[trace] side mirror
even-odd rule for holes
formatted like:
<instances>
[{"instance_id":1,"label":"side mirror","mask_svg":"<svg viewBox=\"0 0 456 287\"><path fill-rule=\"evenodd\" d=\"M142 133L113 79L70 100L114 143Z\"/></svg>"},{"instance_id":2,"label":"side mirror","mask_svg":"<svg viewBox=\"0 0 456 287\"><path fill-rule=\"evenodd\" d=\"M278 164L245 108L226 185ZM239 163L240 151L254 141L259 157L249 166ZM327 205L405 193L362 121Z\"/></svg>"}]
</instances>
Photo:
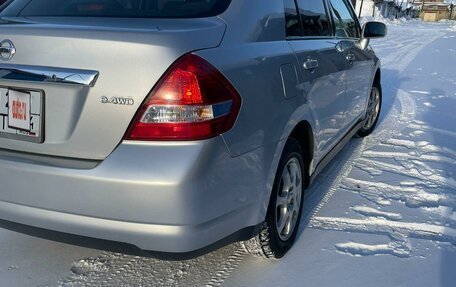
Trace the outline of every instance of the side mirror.
<instances>
[{"instance_id":1,"label":"side mirror","mask_svg":"<svg viewBox=\"0 0 456 287\"><path fill-rule=\"evenodd\" d=\"M362 50L366 49L368 47L370 39L377 38L385 37L387 34L387 28L385 24L380 22L367 22L363 27L362 32L362 36L360 41L358 45Z\"/></svg>"},{"instance_id":2,"label":"side mirror","mask_svg":"<svg viewBox=\"0 0 456 287\"><path fill-rule=\"evenodd\" d=\"M363 27L362 34L362 38L366 38L368 39L385 37L387 34L387 28L385 24L380 22L367 22Z\"/></svg>"}]
</instances>

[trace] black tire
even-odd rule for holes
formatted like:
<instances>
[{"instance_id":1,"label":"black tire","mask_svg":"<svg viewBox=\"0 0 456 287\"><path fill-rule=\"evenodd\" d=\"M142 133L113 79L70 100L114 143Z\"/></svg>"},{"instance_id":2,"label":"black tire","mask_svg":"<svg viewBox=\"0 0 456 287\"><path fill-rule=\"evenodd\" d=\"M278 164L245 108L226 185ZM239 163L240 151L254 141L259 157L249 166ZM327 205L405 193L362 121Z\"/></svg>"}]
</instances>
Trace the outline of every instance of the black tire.
<instances>
[{"instance_id":1,"label":"black tire","mask_svg":"<svg viewBox=\"0 0 456 287\"><path fill-rule=\"evenodd\" d=\"M372 93L376 90L378 91L379 95L379 107L377 115L375 119L372 124L366 127L367 123L369 119L369 106L366 116L366 125L361 128L357 133L358 138L359 137L365 137L371 134L375 128L379 119L381 111L382 105L382 90L381 85L379 82L375 82L372 88L371 93L369 96L369 102L371 101Z\"/></svg>"},{"instance_id":2,"label":"black tire","mask_svg":"<svg viewBox=\"0 0 456 287\"><path fill-rule=\"evenodd\" d=\"M278 167L271 195L266 218L263 226L259 234L253 238L247 241L241 243L246 251L249 253L259 257L273 259L278 259L284 256L293 244L298 231L301 218L305 183L306 179L305 167L300 147L297 141L293 139L289 139L286 144ZM278 211L276 205L280 188L283 191L283 186L282 178L285 168L288 168L288 164L291 160L294 164L299 162L301 173L301 193L297 218L292 231L288 234L289 238L285 240L281 239L281 236L277 230L277 216ZM298 174L300 172L294 171Z\"/></svg>"}]
</instances>

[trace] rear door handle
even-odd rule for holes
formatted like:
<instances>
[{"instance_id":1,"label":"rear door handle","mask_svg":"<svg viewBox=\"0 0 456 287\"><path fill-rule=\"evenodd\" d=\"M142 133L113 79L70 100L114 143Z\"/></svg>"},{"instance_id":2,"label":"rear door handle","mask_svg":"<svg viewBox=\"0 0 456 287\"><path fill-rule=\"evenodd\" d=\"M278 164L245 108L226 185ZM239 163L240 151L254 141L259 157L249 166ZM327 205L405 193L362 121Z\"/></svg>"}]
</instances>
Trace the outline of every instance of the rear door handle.
<instances>
[{"instance_id":1,"label":"rear door handle","mask_svg":"<svg viewBox=\"0 0 456 287\"><path fill-rule=\"evenodd\" d=\"M356 58L354 54L350 53L348 53L346 57L347 61L350 61L351 62L355 60Z\"/></svg>"},{"instance_id":2,"label":"rear door handle","mask_svg":"<svg viewBox=\"0 0 456 287\"><path fill-rule=\"evenodd\" d=\"M303 65L304 69L309 70L311 70L316 68L320 65L319 64L318 60L309 58Z\"/></svg>"}]
</instances>

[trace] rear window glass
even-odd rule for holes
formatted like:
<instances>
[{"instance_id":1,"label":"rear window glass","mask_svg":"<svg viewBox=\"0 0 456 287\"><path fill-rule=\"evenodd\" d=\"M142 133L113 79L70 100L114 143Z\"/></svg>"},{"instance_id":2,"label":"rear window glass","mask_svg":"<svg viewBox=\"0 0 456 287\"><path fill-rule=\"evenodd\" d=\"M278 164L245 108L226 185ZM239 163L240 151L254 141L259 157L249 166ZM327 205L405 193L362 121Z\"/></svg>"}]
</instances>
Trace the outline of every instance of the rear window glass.
<instances>
[{"instance_id":1,"label":"rear window glass","mask_svg":"<svg viewBox=\"0 0 456 287\"><path fill-rule=\"evenodd\" d=\"M302 28L300 23L296 4L294 0L284 0L285 15L286 27L286 37L302 36Z\"/></svg>"},{"instance_id":2,"label":"rear window glass","mask_svg":"<svg viewBox=\"0 0 456 287\"><path fill-rule=\"evenodd\" d=\"M20 13L20 16L64 16L85 17L89 16L96 17L127 17L150 18L190 18L215 16L225 11L232 0L33 0L27 3Z\"/></svg>"},{"instance_id":3,"label":"rear window glass","mask_svg":"<svg viewBox=\"0 0 456 287\"><path fill-rule=\"evenodd\" d=\"M304 36L331 36L332 32L330 26L330 25L323 0L298 0L299 11L304 32Z\"/></svg>"}]
</instances>

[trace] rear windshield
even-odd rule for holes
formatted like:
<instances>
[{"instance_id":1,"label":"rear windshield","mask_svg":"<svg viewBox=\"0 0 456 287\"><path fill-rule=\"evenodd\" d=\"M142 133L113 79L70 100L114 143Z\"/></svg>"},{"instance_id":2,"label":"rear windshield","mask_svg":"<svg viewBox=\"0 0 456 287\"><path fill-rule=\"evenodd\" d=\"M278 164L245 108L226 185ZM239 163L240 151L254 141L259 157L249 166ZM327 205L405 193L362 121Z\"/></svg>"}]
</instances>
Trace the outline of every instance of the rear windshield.
<instances>
[{"instance_id":1,"label":"rear windshield","mask_svg":"<svg viewBox=\"0 0 456 287\"><path fill-rule=\"evenodd\" d=\"M89 16L94 17L127 17L150 18L188 18L207 17L219 15L227 9L232 0L32 0L27 2L18 1L24 3L19 16L64 16L85 17Z\"/></svg>"}]
</instances>

